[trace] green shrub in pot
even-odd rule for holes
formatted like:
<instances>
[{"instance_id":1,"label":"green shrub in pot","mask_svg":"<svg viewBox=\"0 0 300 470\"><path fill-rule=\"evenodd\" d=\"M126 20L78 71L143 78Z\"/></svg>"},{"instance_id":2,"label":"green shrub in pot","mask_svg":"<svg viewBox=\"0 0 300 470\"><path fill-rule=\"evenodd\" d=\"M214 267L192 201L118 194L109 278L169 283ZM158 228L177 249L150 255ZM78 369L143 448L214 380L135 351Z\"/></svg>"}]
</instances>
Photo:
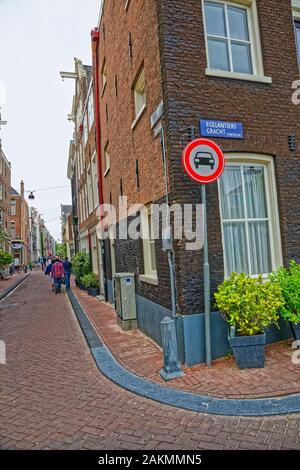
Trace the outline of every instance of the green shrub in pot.
<instances>
[{"instance_id":1,"label":"green shrub in pot","mask_svg":"<svg viewBox=\"0 0 300 470\"><path fill-rule=\"evenodd\" d=\"M280 309L280 316L285 320L290 323L295 337L295 339L300 339L300 265L294 260L290 262L289 268L282 267L270 275L271 281L281 287L284 300L284 303Z\"/></svg>"},{"instance_id":2,"label":"green shrub in pot","mask_svg":"<svg viewBox=\"0 0 300 470\"><path fill-rule=\"evenodd\" d=\"M260 276L254 278L248 276L243 273L239 274L233 273L230 278L225 280L219 287L215 295L217 309L222 313L228 324L236 330L236 336L228 338L235 356L237 364L240 368L245 368L264 367L265 356L264 349L266 341L265 329L273 323L278 325L279 313L279 309L283 306L284 302L281 289L279 285L269 281Z\"/></svg>"},{"instance_id":3,"label":"green shrub in pot","mask_svg":"<svg viewBox=\"0 0 300 470\"><path fill-rule=\"evenodd\" d=\"M97 276L93 273L87 273L89 274L85 274L81 279L83 284L86 289L93 288L98 288L99 286L99 282Z\"/></svg>"},{"instance_id":4,"label":"green shrub in pot","mask_svg":"<svg viewBox=\"0 0 300 470\"><path fill-rule=\"evenodd\" d=\"M241 274L233 273L230 278L225 280L219 287L215 295L217 308L221 311L230 326L236 326L237 335L246 336L250 336L262 333L269 325L273 323L277 324L279 317L278 311L284 304L281 288L276 284L269 281L265 281L262 276L254 277L250 277L241 272Z\"/></svg>"},{"instance_id":5,"label":"green shrub in pot","mask_svg":"<svg viewBox=\"0 0 300 470\"><path fill-rule=\"evenodd\" d=\"M78 281L82 280L83 276L89 273L90 273L91 269L90 259L89 255L83 252L78 252L72 259L72 271L74 275Z\"/></svg>"}]
</instances>

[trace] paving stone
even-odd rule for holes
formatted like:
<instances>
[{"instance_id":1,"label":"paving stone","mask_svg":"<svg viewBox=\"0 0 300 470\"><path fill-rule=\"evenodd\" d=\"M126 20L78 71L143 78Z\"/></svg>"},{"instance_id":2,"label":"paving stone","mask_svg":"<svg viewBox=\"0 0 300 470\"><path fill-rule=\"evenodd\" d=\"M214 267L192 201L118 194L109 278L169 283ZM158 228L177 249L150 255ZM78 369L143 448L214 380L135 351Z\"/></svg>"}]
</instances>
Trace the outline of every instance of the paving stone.
<instances>
[{"instance_id":1,"label":"paving stone","mask_svg":"<svg viewBox=\"0 0 300 470\"><path fill-rule=\"evenodd\" d=\"M48 281L40 272L34 274L11 294L10 302L20 305L14 310L2 309L0 315L1 338L6 342L10 357L7 366L0 365L1 378L0 393L0 449L34 448L39 449L157 449L183 450L187 449L264 448L280 448L280 431L287 429L282 439L282 448L300 448L299 437L300 415L279 416L270 418L250 418L244 419L200 414L166 406L133 394L121 389L102 375L97 369L65 293L56 295L49 291ZM248 432L248 438L243 437Z\"/></svg>"}]
</instances>

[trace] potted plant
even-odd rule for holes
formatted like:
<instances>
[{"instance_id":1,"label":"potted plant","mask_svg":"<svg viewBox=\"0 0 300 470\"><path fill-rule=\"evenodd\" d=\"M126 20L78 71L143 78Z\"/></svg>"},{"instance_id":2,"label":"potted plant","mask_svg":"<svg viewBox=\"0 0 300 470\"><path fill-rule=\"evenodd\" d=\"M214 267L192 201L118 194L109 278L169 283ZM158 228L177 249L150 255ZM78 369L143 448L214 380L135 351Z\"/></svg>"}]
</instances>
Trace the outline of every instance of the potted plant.
<instances>
[{"instance_id":1,"label":"potted plant","mask_svg":"<svg viewBox=\"0 0 300 470\"><path fill-rule=\"evenodd\" d=\"M84 285L84 286L87 290L89 295L96 296L99 294L99 284L97 276L93 273L90 273L83 276L82 281Z\"/></svg>"},{"instance_id":2,"label":"potted plant","mask_svg":"<svg viewBox=\"0 0 300 470\"><path fill-rule=\"evenodd\" d=\"M12 263L13 259L10 253L7 252L1 249L0 252L0 279L4 279L6 278L5 267Z\"/></svg>"},{"instance_id":3,"label":"potted plant","mask_svg":"<svg viewBox=\"0 0 300 470\"><path fill-rule=\"evenodd\" d=\"M284 301L284 305L281 307L279 312L281 317L286 320L290 324L295 340L300 340L300 265L294 261L291 261L288 269L282 267L270 275L271 281L279 285L282 291Z\"/></svg>"},{"instance_id":4,"label":"potted plant","mask_svg":"<svg viewBox=\"0 0 300 470\"><path fill-rule=\"evenodd\" d=\"M225 280L219 287L215 296L217 308L221 311L229 324L231 333L229 339L238 367L242 369L247 368L264 368L265 356L264 348L266 343L265 329L272 323L277 324L279 316L278 312L284 303L280 286L278 284L264 280L261 275L256 278L252 278L242 273L241 274L233 273L230 278Z\"/></svg>"},{"instance_id":5,"label":"potted plant","mask_svg":"<svg viewBox=\"0 0 300 470\"><path fill-rule=\"evenodd\" d=\"M89 255L83 252L79 252L75 254L72 260L72 271L75 277L75 281L79 288L84 288L82 281L83 276L89 273L90 273L91 269L90 263L90 259Z\"/></svg>"}]
</instances>

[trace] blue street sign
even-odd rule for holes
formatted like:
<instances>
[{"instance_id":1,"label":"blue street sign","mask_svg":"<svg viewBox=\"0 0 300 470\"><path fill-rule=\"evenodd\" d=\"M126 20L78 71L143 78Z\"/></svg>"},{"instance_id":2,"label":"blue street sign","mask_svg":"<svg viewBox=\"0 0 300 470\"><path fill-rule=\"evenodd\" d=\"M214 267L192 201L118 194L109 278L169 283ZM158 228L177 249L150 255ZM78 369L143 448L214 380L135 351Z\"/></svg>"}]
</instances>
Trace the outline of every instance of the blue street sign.
<instances>
[{"instance_id":1,"label":"blue street sign","mask_svg":"<svg viewBox=\"0 0 300 470\"><path fill-rule=\"evenodd\" d=\"M216 138L239 139L244 139L244 131L243 124L239 122L233 122L213 120L206 120L202 119L204 120L200 120L200 135L204 137Z\"/></svg>"}]
</instances>

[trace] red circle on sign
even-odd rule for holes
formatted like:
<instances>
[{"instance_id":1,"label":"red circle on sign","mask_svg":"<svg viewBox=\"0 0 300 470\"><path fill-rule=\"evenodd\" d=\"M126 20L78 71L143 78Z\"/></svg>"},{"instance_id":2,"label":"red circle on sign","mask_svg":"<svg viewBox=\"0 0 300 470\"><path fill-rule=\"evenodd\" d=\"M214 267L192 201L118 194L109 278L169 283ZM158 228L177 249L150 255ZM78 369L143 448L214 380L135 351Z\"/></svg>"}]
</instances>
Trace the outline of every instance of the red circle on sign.
<instances>
[{"instance_id":1,"label":"red circle on sign","mask_svg":"<svg viewBox=\"0 0 300 470\"><path fill-rule=\"evenodd\" d=\"M207 184L211 183L217 180L222 174L224 170L225 164L224 154L219 146L209 139L204 139L200 138L194 140L187 145L184 150L182 156L182 163L185 170L189 177L198 183ZM215 151L218 157L219 162L218 167L214 173L208 176L200 175L199 173L195 172L190 163L190 157L191 153L195 148L204 145L210 147Z\"/></svg>"}]
</instances>

